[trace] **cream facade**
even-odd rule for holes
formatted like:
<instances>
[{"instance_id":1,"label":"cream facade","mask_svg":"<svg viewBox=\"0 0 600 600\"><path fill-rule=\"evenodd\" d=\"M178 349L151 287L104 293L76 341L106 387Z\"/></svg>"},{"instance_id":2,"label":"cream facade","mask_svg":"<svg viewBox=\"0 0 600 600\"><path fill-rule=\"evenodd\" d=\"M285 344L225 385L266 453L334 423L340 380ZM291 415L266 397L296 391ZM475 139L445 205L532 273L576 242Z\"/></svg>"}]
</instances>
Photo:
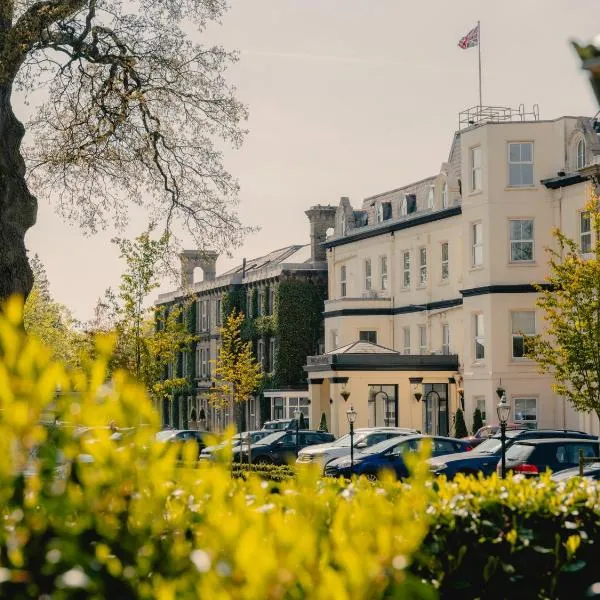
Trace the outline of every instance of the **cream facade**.
<instances>
[{"instance_id":1,"label":"cream facade","mask_svg":"<svg viewBox=\"0 0 600 600\"><path fill-rule=\"evenodd\" d=\"M584 208L589 196L589 165L596 163L600 154L600 140L589 117L562 117L552 121L526 120L522 113L506 113L476 119L454 135L448 159L434 177L365 199L359 209L353 209L348 198L342 198L337 211L335 231L326 241L330 298L325 304L325 350L330 353L360 339L396 351L408 360L401 370L363 370L353 373L329 372L328 377L308 364L313 411L330 412L335 434L348 429L338 413L345 410L340 385L352 390L349 401L359 413L357 422L364 426L372 411L373 385L397 385L398 425L415 427L431 433L446 433L438 425L448 418L450 434L456 408L464 405L466 425L471 428L473 412L479 406L490 424L496 421L497 390L504 389L511 404L511 420L526 426L597 429L594 418L578 414L551 390L551 377L539 374L535 364L523 356L524 335L543 331L544 323L536 304L537 294L532 284L542 284L548 268L544 249L553 244L552 230L556 227L580 241L584 252L589 238ZM439 409L435 393L416 401L414 392L428 384L448 385L446 416L429 417ZM456 357L455 371L430 371L417 368L420 356Z\"/></svg>"}]
</instances>

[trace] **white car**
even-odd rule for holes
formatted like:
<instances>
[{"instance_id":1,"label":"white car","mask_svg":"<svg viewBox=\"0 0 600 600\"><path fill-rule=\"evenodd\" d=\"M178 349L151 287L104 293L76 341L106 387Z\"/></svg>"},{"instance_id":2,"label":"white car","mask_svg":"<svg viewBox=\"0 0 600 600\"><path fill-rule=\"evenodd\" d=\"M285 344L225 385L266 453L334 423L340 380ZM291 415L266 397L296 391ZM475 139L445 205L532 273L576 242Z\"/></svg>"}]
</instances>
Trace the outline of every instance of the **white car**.
<instances>
[{"instance_id":1,"label":"white car","mask_svg":"<svg viewBox=\"0 0 600 600\"><path fill-rule=\"evenodd\" d=\"M335 441L311 446L300 450L296 463L299 464L318 464L324 468L327 463L338 458L350 455L350 435L346 434ZM376 427L372 428L363 428L354 430L354 449L359 452L378 443L394 437L409 435L413 435L419 433L416 429L389 427Z\"/></svg>"}]
</instances>

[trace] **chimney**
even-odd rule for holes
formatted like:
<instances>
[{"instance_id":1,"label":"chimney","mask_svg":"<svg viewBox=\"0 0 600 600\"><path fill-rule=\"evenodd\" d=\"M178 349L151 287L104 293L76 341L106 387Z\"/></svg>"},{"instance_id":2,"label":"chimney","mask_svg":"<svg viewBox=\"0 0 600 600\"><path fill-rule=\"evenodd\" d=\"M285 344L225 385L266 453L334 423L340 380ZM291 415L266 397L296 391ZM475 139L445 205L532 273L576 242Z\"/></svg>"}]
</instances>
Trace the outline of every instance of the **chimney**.
<instances>
[{"instance_id":1,"label":"chimney","mask_svg":"<svg viewBox=\"0 0 600 600\"><path fill-rule=\"evenodd\" d=\"M203 272L203 281L211 281L215 279L216 275L216 262L218 257L218 253L210 250L205 251L197 250L185 250L179 254L181 266L181 284L182 288L190 286L194 283L193 278L193 272L196 267L200 267Z\"/></svg>"},{"instance_id":2,"label":"chimney","mask_svg":"<svg viewBox=\"0 0 600 600\"><path fill-rule=\"evenodd\" d=\"M325 206L321 205L316 205L305 211L310 223L311 253L311 262L326 262L326 252L322 244L326 239L326 233L328 229L335 227L335 218L337 207L329 205Z\"/></svg>"}]
</instances>

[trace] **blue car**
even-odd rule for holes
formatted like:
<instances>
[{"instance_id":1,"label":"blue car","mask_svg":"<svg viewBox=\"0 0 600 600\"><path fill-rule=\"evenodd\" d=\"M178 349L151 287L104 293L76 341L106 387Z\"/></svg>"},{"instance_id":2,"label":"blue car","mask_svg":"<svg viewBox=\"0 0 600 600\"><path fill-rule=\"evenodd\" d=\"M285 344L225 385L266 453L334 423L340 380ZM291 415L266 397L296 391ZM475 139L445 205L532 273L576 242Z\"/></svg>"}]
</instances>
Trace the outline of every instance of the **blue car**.
<instances>
[{"instance_id":1,"label":"blue car","mask_svg":"<svg viewBox=\"0 0 600 600\"><path fill-rule=\"evenodd\" d=\"M402 457L408 452L417 452L423 439L430 439L432 443L432 456L439 456L459 452L464 452L470 448L469 443L463 440L444 437L417 435L411 435L389 439L374 445L366 450L354 455L354 464L352 468L350 455L332 461L327 464L324 472L326 476L349 478L353 475L364 475L371 480L375 480L381 472L388 471L393 472L399 480L410 475Z\"/></svg>"},{"instance_id":2,"label":"blue car","mask_svg":"<svg viewBox=\"0 0 600 600\"><path fill-rule=\"evenodd\" d=\"M501 457L501 440L499 434L488 439L466 454L451 454L440 458L432 457L429 461L432 472L436 475L444 475L451 480L456 474L475 475L479 473L488 476L496 471L496 467ZM510 430L506 432L506 450L516 441L547 438L596 439L596 437L584 432L565 430L544 430L523 429L519 430Z\"/></svg>"}]
</instances>

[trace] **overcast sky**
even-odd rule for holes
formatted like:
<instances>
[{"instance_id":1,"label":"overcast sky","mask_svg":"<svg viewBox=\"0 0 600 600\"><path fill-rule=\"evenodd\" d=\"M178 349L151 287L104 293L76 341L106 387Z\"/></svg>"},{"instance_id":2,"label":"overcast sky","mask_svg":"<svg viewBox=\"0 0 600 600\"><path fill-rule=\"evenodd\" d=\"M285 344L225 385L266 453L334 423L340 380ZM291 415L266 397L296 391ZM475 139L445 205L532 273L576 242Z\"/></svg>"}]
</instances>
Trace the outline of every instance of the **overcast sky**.
<instances>
[{"instance_id":1,"label":"overcast sky","mask_svg":"<svg viewBox=\"0 0 600 600\"><path fill-rule=\"evenodd\" d=\"M588 40L600 32L600 3L596 0L505 0L498 2L468 0L409 2L401 0L233 0L221 26L211 27L205 38L241 52L240 62L231 68L229 78L239 89L238 97L250 107L249 134L242 149L227 155L227 166L241 184L240 213L245 223L261 227L231 259L223 257L218 260L217 273L240 261L290 244L308 243L309 230L304 211L313 204L336 204L346 194L356 206L363 197L395 188L435 173L447 158L459 111L477 104L477 49L462 50L457 47L458 40L481 19L483 79L483 104L515 107L539 104L541 119L551 119L565 114L591 116L598 110L589 85L568 39ZM108 286L117 287L123 266L110 242L114 230L88 237L77 227L62 223L44 197L39 197L38 223L26 236L30 253L38 253L46 266L54 297L73 309L78 318L89 319L96 300ZM141 215L133 220L127 234L133 237L145 228ZM165 281L162 292L174 286Z\"/></svg>"}]
</instances>

